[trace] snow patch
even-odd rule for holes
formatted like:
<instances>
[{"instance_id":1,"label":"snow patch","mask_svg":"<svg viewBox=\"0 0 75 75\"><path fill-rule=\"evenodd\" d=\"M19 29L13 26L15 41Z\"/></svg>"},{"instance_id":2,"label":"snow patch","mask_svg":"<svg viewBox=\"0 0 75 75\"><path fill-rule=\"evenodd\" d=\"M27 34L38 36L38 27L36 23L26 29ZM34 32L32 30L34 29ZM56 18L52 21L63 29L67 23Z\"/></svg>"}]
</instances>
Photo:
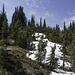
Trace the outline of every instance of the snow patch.
<instances>
[{"instance_id":1,"label":"snow patch","mask_svg":"<svg viewBox=\"0 0 75 75\"><path fill-rule=\"evenodd\" d=\"M75 75L75 73L71 72L65 71L58 69L55 70L59 73L53 72L52 71L50 75Z\"/></svg>"},{"instance_id":2,"label":"snow patch","mask_svg":"<svg viewBox=\"0 0 75 75\"><path fill-rule=\"evenodd\" d=\"M56 57L60 59L58 60L59 66L62 66L63 64L63 62L60 58L61 56L62 58L62 52L60 50L61 45L60 45L56 43L51 42L47 39L46 38L45 39L46 35L42 33L35 33L34 36L36 37L37 41L35 41L31 42L35 45L35 49L37 50L33 51L29 51L31 52L34 53L29 56L29 52L27 55L27 57L31 58L32 60L36 60L35 55L37 52L39 41L40 40L42 35L44 36L44 37L43 41L47 41L46 52L45 64L46 63L49 61L46 61L48 56L49 56L50 53L51 55L51 47L55 47L53 46L56 45L55 56ZM72 66L71 65L70 63L66 62L65 61L65 66L68 67Z\"/></svg>"}]
</instances>

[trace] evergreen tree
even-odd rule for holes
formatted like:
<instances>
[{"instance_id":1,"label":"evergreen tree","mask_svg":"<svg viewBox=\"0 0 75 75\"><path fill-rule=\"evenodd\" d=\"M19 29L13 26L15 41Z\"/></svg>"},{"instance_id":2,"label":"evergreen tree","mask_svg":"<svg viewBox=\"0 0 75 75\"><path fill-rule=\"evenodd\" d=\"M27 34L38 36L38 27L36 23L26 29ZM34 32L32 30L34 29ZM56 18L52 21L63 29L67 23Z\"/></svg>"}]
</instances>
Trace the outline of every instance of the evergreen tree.
<instances>
[{"instance_id":1,"label":"evergreen tree","mask_svg":"<svg viewBox=\"0 0 75 75\"><path fill-rule=\"evenodd\" d=\"M17 30L22 27L21 25L21 21L18 19L15 24L15 30Z\"/></svg>"},{"instance_id":2,"label":"evergreen tree","mask_svg":"<svg viewBox=\"0 0 75 75\"><path fill-rule=\"evenodd\" d=\"M68 37L64 35L63 40L62 49L61 50L63 53L63 69L65 69L65 61L67 60L65 60L67 53L67 48L66 50L67 45L67 41L66 37Z\"/></svg>"},{"instance_id":3,"label":"evergreen tree","mask_svg":"<svg viewBox=\"0 0 75 75\"><path fill-rule=\"evenodd\" d=\"M22 65L20 61L20 60L19 56L15 55L9 53L9 50L8 50L1 48L0 49L0 73L1 75L17 75L21 75L21 73L24 73ZM2 70L2 74L1 73L1 69Z\"/></svg>"},{"instance_id":4,"label":"evergreen tree","mask_svg":"<svg viewBox=\"0 0 75 75\"><path fill-rule=\"evenodd\" d=\"M64 45L62 48L63 52L63 70L65 67L65 60L66 56L65 58L66 53L65 55L66 51L65 53L66 49Z\"/></svg>"},{"instance_id":5,"label":"evergreen tree","mask_svg":"<svg viewBox=\"0 0 75 75\"><path fill-rule=\"evenodd\" d=\"M35 18L32 14L31 19L31 28L34 28L35 26Z\"/></svg>"},{"instance_id":6,"label":"evergreen tree","mask_svg":"<svg viewBox=\"0 0 75 75\"><path fill-rule=\"evenodd\" d=\"M2 13L0 13L0 35L1 33L2 25L3 19L2 20L2 16L3 18Z\"/></svg>"},{"instance_id":7,"label":"evergreen tree","mask_svg":"<svg viewBox=\"0 0 75 75\"><path fill-rule=\"evenodd\" d=\"M72 42L72 34L70 30L67 37L69 38L67 38L68 42L68 44L69 46Z\"/></svg>"},{"instance_id":8,"label":"evergreen tree","mask_svg":"<svg viewBox=\"0 0 75 75\"><path fill-rule=\"evenodd\" d=\"M56 41L56 42L60 42L60 38L59 40L60 36L59 33L60 35L60 30L59 25L56 25L55 35L56 39L55 37Z\"/></svg>"},{"instance_id":9,"label":"evergreen tree","mask_svg":"<svg viewBox=\"0 0 75 75\"><path fill-rule=\"evenodd\" d=\"M7 19L6 17L2 24L2 36L3 38L7 38L8 34L8 26Z\"/></svg>"},{"instance_id":10,"label":"evergreen tree","mask_svg":"<svg viewBox=\"0 0 75 75\"><path fill-rule=\"evenodd\" d=\"M27 25L27 19L24 12L23 11L23 7L20 6L19 8L18 17L21 22L23 26L23 27Z\"/></svg>"},{"instance_id":11,"label":"evergreen tree","mask_svg":"<svg viewBox=\"0 0 75 75\"><path fill-rule=\"evenodd\" d=\"M71 32L72 26L71 22L70 21L70 25L69 28Z\"/></svg>"},{"instance_id":12,"label":"evergreen tree","mask_svg":"<svg viewBox=\"0 0 75 75\"><path fill-rule=\"evenodd\" d=\"M16 41L18 34L18 33L21 29L22 28L21 23L21 22L18 18L17 22L16 22L14 27L13 28L12 26L14 25L10 26L12 27L11 30L12 28L12 34L11 34Z\"/></svg>"},{"instance_id":13,"label":"evergreen tree","mask_svg":"<svg viewBox=\"0 0 75 75\"><path fill-rule=\"evenodd\" d=\"M53 27L51 35L52 36L51 40L52 38L52 42L56 42L57 38L56 40L56 29L57 28Z\"/></svg>"},{"instance_id":14,"label":"evergreen tree","mask_svg":"<svg viewBox=\"0 0 75 75\"><path fill-rule=\"evenodd\" d=\"M7 24L5 23L4 22L6 21L7 22L7 17L6 17L6 14L4 9L4 4L3 4L3 10L2 10L2 13L0 13L0 36L2 36L2 33L4 30L2 30L3 29L3 27L7 27ZM5 28L5 29L7 29ZM4 24L3 24L4 23ZM5 25L4 24L5 24ZM0 37L1 38L1 37Z\"/></svg>"},{"instance_id":15,"label":"evergreen tree","mask_svg":"<svg viewBox=\"0 0 75 75\"><path fill-rule=\"evenodd\" d=\"M19 31L18 34L16 41L16 42L18 46L23 48L27 48L27 38L26 31Z\"/></svg>"},{"instance_id":16,"label":"evergreen tree","mask_svg":"<svg viewBox=\"0 0 75 75\"><path fill-rule=\"evenodd\" d=\"M66 31L65 21L64 24L64 31Z\"/></svg>"},{"instance_id":17,"label":"evergreen tree","mask_svg":"<svg viewBox=\"0 0 75 75\"><path fill-rule=\"evenodd\" d=\"M43 28L46 28L46 22L44 18Z\"/></svg>"},{"instance_id":18,"label":"evergreen tree","mask_svg":"<svg viewBox=\"0 0 75 75\"><path fill-rule=\"evenodd\" d=\"M3 20L4 20L6 16L4 8L4 3L3 6L3 13L2 11L3 16Z\"/></svg>"},{"instance_id":19,"label":"evergreen tree","mask_svg":"<svg viewBox=\"0 0 75 75\"><path fill-rule=\"evenodd\" d=\"M40 18L40 27L42 27L42 18Z\"/></svg>"},{"instance_id":20,"label":"evergreen tree","mask_svg":"<svg viewBox=\"0 0 75 75\"><path fill-rule=\"evenodd\" d=\"M28 22L28 26L30 26L31 25L30 20L29 18Z\"/></svg>"},{"instance_id":21,"label":"evergreen tree","mask_svg":"<svg viewBox=\"0 0 75 75\"><path fill-rule=\"evenodd\" d=\"M74 33L75 30L75 21L72 25L72 29Z\"/></svg>"},{"instance_id":22,"label":"evergreen tree","mask_svg":"<svg viewBox=\"0 0 75 75\"><path fill-rule=\"evenodd\" d=\"M56 24L56 32L59 33L60 31L59 25Z\"/></svg>"},{"instance_id":23,"label":"evergreen tree","mask_svg":"<svg viewBox=\"0 0 75 75\"><path fill-rule=\"evenodd\" d=\"M12 19L12 23L14 23L13 26L15 26L15 24L18 19L18 11L19 13L18 7L16 8L15 6L15 12L13 14Z\"/></svg>"},{"instance_id":24,"label":"evergreen tree","mask_svg":"<svg viewBox=\"0 0 75 75\"><path fill-rule=\"evenodd\" d=\"M36 59L39 64L43 63L41 62L45 60L46 53L46 49L45 48L47 44L47 41L43 41L43 36L42 36L40 41L39 41L37 54L35 54L35 57L38 59ZM45 63L45 62L44 61L44 63Z\"/></svg>"},{"instance_id":25,"label":"evergreen tree","mask_svg":"<svg viewBox=\"0 0 75 75\"><path fill-rule=\"evenodd\" d=\"M52 46L51 53L47 59L47 61L50 61L48 63L50 71L51 70L52 70L56 68L57 68L58 65L57 60L58 62L58 58L55 57L55 54L56 44L53 48Z\"/></svg>"},{"instance_id":26,"label":"evergreen tree","mask_svg":"<svg viewBox=\"0 0 75 75\"><path fill-rule=\"evenodd\" d=\"M71 56L72 62L72 71L74 71L75 73L75 32L74 34L72 44L71 48L72 50Z\"/></svg>"},{"instance_id":27,"label":"evergreen tree","mask_svg":"<svg viewBox=\"0 0 75 75\"><path fill-rule=\"evenodd\" d=\"M19 6L21 7L17 8L19 7L15 7L15 12L13 13L11 25L10 24L11 28L13 27L14 30L15 26L15 25L18 20L20 20L21 26L23 29L27 24L27 19L25 13L23 11L23 7ZM10 30L14 31L12 29Z\"/></svg>"}]
</instances>

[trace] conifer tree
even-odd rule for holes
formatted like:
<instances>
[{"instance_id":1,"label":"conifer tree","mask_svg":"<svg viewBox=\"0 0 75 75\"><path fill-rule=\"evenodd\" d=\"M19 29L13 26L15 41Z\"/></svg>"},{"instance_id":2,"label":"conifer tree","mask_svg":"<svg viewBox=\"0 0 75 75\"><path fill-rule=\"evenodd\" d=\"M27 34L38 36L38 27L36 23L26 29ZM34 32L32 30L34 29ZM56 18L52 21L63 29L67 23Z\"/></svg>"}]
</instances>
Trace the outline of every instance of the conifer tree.
<instances>
[{"instance_id":1,"label":"conifer tree","mask_svg":"<svg viewBox=\"0 0 75 75\"><path fill-rule=\"evenodd\" d=\"M18 19L16 22L14 28L12 24L11 28L12 26L11 30L12 28L12 35L15 40L17 39L18 34L19 30L23 27L21 25L21 21Z\"/></svg>"},{"instance_id":2,"label":"conifer tree","mask_svg":"<svg viewBox=\"0 0 75 75\"><path fill-rule=\"evenodd\" d=\"M42 27L42 18L40 18L40 27Z\"/></svg>"},{"instance_id":3,"label":"conifer tree","mask_svg":"<svg viewBox=\"0 0 75 75\"><path fill-rule=\"evenodd\" d=\"M28 22L28 26L30 26L31 25L30 20L29 18Z\"/></svg>"},{"instance_id":4,"label":"conifer tree","mask_svg":"<svg viewBox=\"0 0 75 75\"><path fill-rule=\"evenodd\" d=\"M65 69L65 64L66 58L65 60L67 53L67 48L66 50L67 45L67 41L65 37L63 37L63 42L61 51L63 52L63 69Z\"/></svg>"},{"instance_id":5,"label":"conifer tree","mask_svg":"<svg viewBox=\"0 0 75 75\"><path fill-rule=\"evenodd\" d=\"M65 60L67 53L67 46L68 42L67 39L68 33L65 25L65 21L64 24L64 30L63 39L61 51L63 52L63 69L65 69L65 64L66 58Z\"/></svg>"},{"instance_id":6,"label":"conifer tree","mask_svg":"<svg viewBox=\"0 0 75 75\"><path fill-rule=\"evenodd\" d=\"M3 9L1 14L0 12L0 36L4 35L2 33L4 30L1 29L4 29L4 26L6 30L6 28L8 24L7 23L7 19L4 7L4 3L3 5ZM4 23L4 24L3 25L3 23Z\"/></svg>"},{"instance_id":7,"label":"conifer tree","mask_svg":"<svg viewBox=\"0 0 75 75\"><path fill-rule=\"evenodd\" d=\"M74 71L75 73L75 32L74 34L72 44L71 48L72 50L71 56L72 62L72 71Z\"/></svg>"},{"instance_id":8,"label":"conifer tree","mask_svg":"<svg viewBox=\"0 0 75 75\"><path fill-rule=\"evenodd\" d=\"M69 29L68 38L67 37L68 42L68 44L69 46L72 42L72 33Z\"/></svg>"},{"instance_id":9,"label":"conifer tree","mask_svg":"<svg viewBox=\"0 0 75 75\"><path fill-rule=\"evenodd\" d=\"M22 27L21 25L21 21L18 19L15 24L15 30L17 30Z\"/></svg>"},{"instance_id":10,"label":"conifer tree","mask_svg":"<svg viewBox=\"0 0 75 75\"><path fill-rule=\"evenodd\" d=\"M55 35L56 39L55 37L56 41L56 42L60 42L60 38L59 40L60 35L58 34L60 34L60 30L59 25L56 25Z\"/></svg>"},{"instance_id":11,"label":"conifer tree","mask_svg":"<svg viewBox=\"0 0 75 75\"><path fill-rule=\"evenodd\" d=\"M0 34L1 36L2 25L3 19L2 20L2 16L3 18L2 13L0 13Z\"/></svg>"},{"instance_id":12,"label":"conifer tree","mask_svg":"<svg viewBox=\"0 0 75 75\"><path fill-rule=\"evenodd\" d=\"M5 18L2 24L2 36L3 38L7 38L8 34L8 23L6 18Z\"/></svg>"},{"instance_id":13,"label":"conifer tree","mask_svg":"<svg viewBox=\"0 0 75 75\"><path fill-rule=\"evenodd\" d=\"M64 31L66 31L65 21L64 24Z\"/></svg>"},{"instance_id":14,"label":"conifer tree","mask_svg":"<svg viewBox=\"0 0 75 75\"><path fill-rule=\"evenodd\" d=\"M18 17L21 22L23 26L23 27L27 25L27 19L24 12L23 11L23 7L20 6L18 12L19 10L18 15Z\"/></svg>"},{"instance_id":15,"label":"conifer tree","mask_svg":"<svg viewBox=\"0 0 75 75\"><path fill-rule=\"evenodd\" d=\"M2 11L3 15L3 21L4 19L6 15L5 16L4 4L3 5L3 13Z\"/></svg>"},{"instance_id":16,"label":"conifer tree","mask_svg":"<svg viewBox=\"0 0 75 75\"><path fill-rule=\"evenodd\" d=\"M44 18L43 28L46 28L46 22Z\"/></svg>"},{"instance_id":17,"label":"conifer tree","mask_svg":"<svg viewBox=\"0 0 75 75\"><path fill-rule=\"evenodd\" d=\"M1 48L0 49L0 75L20 75L22 74L20 73L24 73L21 61L20 60L19 56L15 55L14 56L11 52L10 54L9 51L5 49ZM1 74L1 73L2 73L3 74Z\"/></svg>"},{"instance_id":18,"label":"conifer tree","mask_svg":"<svg viewBox=\"0 0 75 75\"><path fill-rule=\"evenodd\" d=\"M13 26L15 26L15 24L18 19L18 11L19 13L18 7L16 8L15 6L15 12L13 14L12 19L12 23L14 23Z\"/></svg>"},{"instance_id":19,"label":"conifer tree","mask_svg":"<svg viewBox=\"0 0 75 75\"><path fill-rule=\"evenodd\" d=\"M23 48L27 48L27 38L26 31L19 31L18 34L16 41L16 42L18 46Z\"/></svg>"},{"instance_id":20,"label":"conifer tree","mask_svg":"<svg viewBox=\"0 0 75 75\"><path fill-rule=\"evenodd\" d=\"M31 28L34 28L35 26L35 16L32 15L31 18Z\"/></svg>"},{"instance_id":21,"label":"conifer tree","mask_svg":"<svg viewBox=\"0 0 75 75\"><path fill-rule=\"evenodd\" d=\"M74 32L75 30L75 22L73 22L72 27L72 32Z\"/></svg>"},{"instance_id":22,"label":"conifer tree","mask_svg":"<svg viewBox=\"0 0 75 75\"><path fill-rule=\"evenodd\" d=\"M1 35L4 39L7 38L8 34L8 22L4 8L4 4L3 5L2 17L2 21L1 19L2 23L1 21L1 28L0 26L1 31Z\"/></svg>"},{"instance_id":23,"label":"conifer tree","mask_svg":"<svg viewBox=\"0 0 75 75\"><path fill-rule=\"evenodd\" d=\"M72 25L70 21L70 24L69 29L71 30L72 29Z\"/></svg>"},{"instance_id":24,"label":"conifer tree","mask_svg":"<svg viewBox=\"0 0 75 75\"><path fill-rule=\"evenodd\" d=\"M24 28L27 24L27 19L25 13L23 11L23 7L20 6L19 8L17 7L15 7L15 12L13 13L11 25L13 25L10 27L15 27L15 25L18 19L19 21L20 19L21 24L22 25L20 26Z\"/></svg>"},{"instance_id":25,"label":"conifer tree","mask_svg":"<svg viewBox=\"0 0 75 75\"><path fill-rule=\"evenodd\" d=\"M39 41L37 54L35 54L35 57L38 59L36 59L39 64L43 63L41 62L45 60L46 53L46 49L45 48L47 44L47 41L43 41L43 36L42 36L40 41Z\"/></svg>"},{"instance_id":26,"label":"conifer tree","mask_svg":"<svg viewBox=\"0 0 75 75\"><path fill-rule=\"evenodd\" d=\"M50 55L49 53L49 57L47 59L50 71L51 70L52 70L56 68L57 68L58 65L57 60L58 62L58 58L55 57L55 54L56 44L53 48L52 46L51 53Z\"/></svg>"}]
</instances>

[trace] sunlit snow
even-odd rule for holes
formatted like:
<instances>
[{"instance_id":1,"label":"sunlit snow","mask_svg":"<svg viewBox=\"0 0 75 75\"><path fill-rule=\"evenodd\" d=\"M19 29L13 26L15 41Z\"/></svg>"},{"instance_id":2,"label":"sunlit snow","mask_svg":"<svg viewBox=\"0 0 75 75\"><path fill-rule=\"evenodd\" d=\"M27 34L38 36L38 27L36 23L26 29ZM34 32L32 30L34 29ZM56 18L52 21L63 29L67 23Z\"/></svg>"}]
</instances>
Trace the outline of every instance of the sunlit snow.
<instances>
[{"instance_id":1,"label":"sunlit snow","mask_svg":"<svg viewBox=\"0 0 75 75\"><path fill-rule=\"evenodd\" d=\"M45 63L49 62L47 60L46 62L47 58L51 52L51 47L55 47L53 46L56 45L55 56L55 57L59 58L58 62L60 67L61 66L63 65L63 60L60 59L61 56L62 58L62 52L60 50L61 45L60 45L56 43L50 42L46 37L45 39L46 35L42 33L35 33L35 35L33 36L35 36L37 41L35 41L31 42L35 45L35 51L30 51L30 53L32 53L30 56L28 52L27 57L31 58L32 60L36 60L35 55L37 52L39 41L41 38L40 38L43 34L44 38L43 41L47 41L46 52L46 56L44 63ZM65 62L65 67L70 67L72 65L68 62ZM51 75L64 75L62 73L58 73L60 74L53 72L52 73ZM64 74L67 75L71 75L71 73L67 73L69 74ZM75 75L74 73L73 75ZM61 72L62 72L62 71L61 70Z\"/></svg>"}]
</instances>

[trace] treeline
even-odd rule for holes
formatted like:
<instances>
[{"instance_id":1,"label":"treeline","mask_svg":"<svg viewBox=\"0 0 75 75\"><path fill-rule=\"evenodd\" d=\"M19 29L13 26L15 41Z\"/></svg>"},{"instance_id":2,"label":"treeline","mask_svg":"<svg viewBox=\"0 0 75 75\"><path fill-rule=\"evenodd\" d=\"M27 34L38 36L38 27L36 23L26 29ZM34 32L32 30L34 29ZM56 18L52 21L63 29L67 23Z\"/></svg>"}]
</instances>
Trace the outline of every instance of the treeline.
<instances>
[{"instance_id":1,"label":"treeline","mask_svg":"<svg viewBox=\"0 0 75 75\"><path fill-rule=\"evenodd\" d=\"M33 15L32 14L31 19L27 20L27 18L23 10L23 7L19 6L21 7L15 7L15 11L12 16L12 20L10 25L8 27L8 21L5 10L4 9L4 4L3 6L3 10L1 14L0 12L0 39L1 39L3 38L1 37L6 38L9 36L14 39L15 39L15 43L18 44L17 40L21 37L19 36L26 36L27 40L30 41L31 41L32 38L30 38L33 33L38 32L44 33L48 36L47 37L50 41L62 44L64 40L63 38L65 37L66 41L66 46L70 45L71 44L74 37L72 36L74 36L75 28L75 22L70 23L70 26L67 28L66 29L65 23L64 21L63 30L60 29L59 25L56 25L56 27L53 27L53 28L49 26L47 27L45 18L42 24L42 18L40 18L40 23L39 24L35 24L35 16Z\"/></svg>"},{"instance_id":2,"label":"treeline","mask_svg":"<svg viewBox=\"0 0 75 75\"><path fill-rule=\"evenodd\" d=\"M73 22L70 22L70 24L68 28L66 26L64 21L63 30L60 29L59 25L56 25L56 27L53 27L53 28L46 25L46 21L45 18L42 24L42 18L40 18L40 23L38 24L35 23L35 16L33 15L32 14L31 19L27 20L27 18L23 10L23 7L22 6L18 7L15 7L15 10L12 16L12 20L10 25L8 27L8 21L6 13L4 9L4 4L3 6L3 10L0 14L0 40L4 39L5 40L9 37L12 39L16 40L15 41L14 45L16 45L20 47L28 49L32 49L32 45L30 45L30 41L31 43L34 39L35 41L35 36L32 36L32 34L34 34L36 32L40 32L45 34L48 36L46 36L50 41L62 44L63 47L62 50L64 57L64 61L65 63L65 55L69 55L70 56L72 60L71 62L74 69L75 69L75 24L74 20ZM4 44L8 45L6 41ZM64 63L63 64L64 67Z\"/></svg>"}]
</instances>

